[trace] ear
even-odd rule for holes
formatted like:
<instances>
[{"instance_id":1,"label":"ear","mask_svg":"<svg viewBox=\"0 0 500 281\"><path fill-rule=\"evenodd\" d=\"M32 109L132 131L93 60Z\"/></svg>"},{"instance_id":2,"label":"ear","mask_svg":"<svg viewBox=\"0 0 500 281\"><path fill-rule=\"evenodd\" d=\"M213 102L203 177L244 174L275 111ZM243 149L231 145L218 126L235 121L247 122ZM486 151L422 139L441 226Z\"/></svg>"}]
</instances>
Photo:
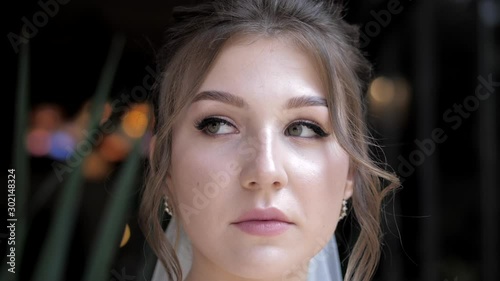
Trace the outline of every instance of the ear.
<instances>
[{"instance_id":1,"label":"ear","mask_svg":"<svg viewBox=\"0 0 500 281\"><path fill-rule=\"evenodd\" d=\"M354 187L355 180L354 179L354 168L350 165L347 177L346 184L344 191L344 196L342 197L346 200L350 198L352 196Z\"/></svg>"}]
</instances>

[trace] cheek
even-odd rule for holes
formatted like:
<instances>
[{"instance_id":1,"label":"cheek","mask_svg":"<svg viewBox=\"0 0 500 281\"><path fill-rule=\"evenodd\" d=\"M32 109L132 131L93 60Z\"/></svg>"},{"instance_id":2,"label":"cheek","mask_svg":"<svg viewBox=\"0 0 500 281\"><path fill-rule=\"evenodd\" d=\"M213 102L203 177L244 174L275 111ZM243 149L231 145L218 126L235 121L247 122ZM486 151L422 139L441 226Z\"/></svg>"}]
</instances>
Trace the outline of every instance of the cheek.
<instances>
[{"instance_id":1,"label":"cheek","mask_svg":"<svg viewBox=\"0 0 500 281\"><path fill-rule=\"evenodd\" d=\"M315 158L309 158L312 154L308 154L308 159L303 159L295 163L302 163L295 165L294 170L296 171L295 184L297 192L297 197L303 207L302 209L306 223L311 231L319 233L323 231L331 234L335 229L340 213L344 191L346 186L349 166L349 158L347 154L336 145L335 145L311 156Z\"/></svg>"},{"instance_id":2,"label":"cheek","mask_svg":"<svg viewBox=\"0 0 500 281\"><path fill-rule=\"evenodd\" d=\"M228 188L234 180L233 174L227 164L234 162L229 155L223 155L219 151L207 148L194 141L194 138L184 137L181 142L174 139L173 145L171 177L170 186L177 199L178 206L178 210L188 232L191 227L195 226L198 228L210 227L210 224L217 220L216 216L211 214L218 214L217 210L224 207L224 202L227 202L229 194L230 188Z\"/></svg>"}]
</instances>

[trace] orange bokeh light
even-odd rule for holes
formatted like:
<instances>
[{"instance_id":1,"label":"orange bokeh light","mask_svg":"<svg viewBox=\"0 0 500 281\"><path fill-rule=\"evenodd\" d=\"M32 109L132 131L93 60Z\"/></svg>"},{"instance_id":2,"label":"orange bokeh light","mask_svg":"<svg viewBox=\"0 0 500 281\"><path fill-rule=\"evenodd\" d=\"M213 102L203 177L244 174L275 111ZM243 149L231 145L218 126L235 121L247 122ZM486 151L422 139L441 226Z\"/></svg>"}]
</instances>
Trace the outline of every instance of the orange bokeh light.
<instances>
[{"instance_id":1,"label":"orange bokeh light","mask_svg":"<svg viewBox=\"0 0 500 281\"><path fill-rule=\"evenodd\" d=\"M149 110L149 106L146 104L137 104L132 107L125 115L122 121L122 129L126 135L132 138L139 138L143 136L148 126L149 118L148 119Z\"/></svg>"},{"instance_id":2,"label":"orange bokeh light","mask_svg":"<svg viewBox=\"0 0 500 281\"><path fill-rule=\"evenodd\" d=\"M43 104L38 106L32 111L31 122L33 128L38 128L43 129L49 131L54 131L59 127L62 122L62 114L61 110L58 106L50 104Z\"/></svg>"},{"instance_id":3,"label":"orange bokeh light","mask_svg":"<svg viewBox=\"0 0 500 281\"><path fill-rule=\"evenodd\" d=\"M104 137L103 141L99 148L99 152L104 159L111 162L117 162L125 159L131 148L131 143L124 137L115 133Z\"/></svg>"},{"instance_id":4,"label":"orange bokeh light","mask_svg":"<svg viewBox=\"0 0 500 281\"><path fill-rule=\"evenodd\" d=\"M87 180L96 181L100 181L105 179L112 170L112 164L106 161L99 153L94 152L84 158L83 169L83 174Z\"/></svg>"}]
</instances>

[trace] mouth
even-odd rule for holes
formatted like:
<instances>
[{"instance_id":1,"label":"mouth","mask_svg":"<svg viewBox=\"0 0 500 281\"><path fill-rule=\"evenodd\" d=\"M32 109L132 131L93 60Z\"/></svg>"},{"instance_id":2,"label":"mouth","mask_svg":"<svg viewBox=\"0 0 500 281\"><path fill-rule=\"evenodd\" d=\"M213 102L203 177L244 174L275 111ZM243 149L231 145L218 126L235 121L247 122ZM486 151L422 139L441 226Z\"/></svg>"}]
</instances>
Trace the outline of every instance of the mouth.
<instances>
[{"instance_id":1,"label":"mouth","mask_svg":"<svg viewBox=\"0 0 500 281\"><path fill-rule=\"evenodd\" d=\"M239 217L236 221L230 224L235 226L242 231L248 234L258 236L273 236L281 234L287 231L293 224L283 212L276 208L269 208L265 209L253 209L245 213Z\"/></svg>"}]
</instances>

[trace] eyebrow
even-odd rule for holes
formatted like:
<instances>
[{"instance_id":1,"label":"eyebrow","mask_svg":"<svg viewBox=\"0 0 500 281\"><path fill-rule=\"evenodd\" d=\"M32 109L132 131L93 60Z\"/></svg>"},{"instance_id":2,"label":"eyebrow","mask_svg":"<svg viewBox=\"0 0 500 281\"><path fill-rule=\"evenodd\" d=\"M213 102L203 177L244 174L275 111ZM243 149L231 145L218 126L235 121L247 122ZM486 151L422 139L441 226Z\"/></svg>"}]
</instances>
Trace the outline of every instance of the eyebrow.
<instances>
[{"instance_id":1,"label":"eyebrow","mask_svg":"<svg viewBox=\"0 0 500 281\"><path fill-rule=\"evenodd\" d=\"M307 96L306 95L302 96L296 97L289 99L285 107L286 109L290 109L303 107L312 106L323 106L327 107L327 103L325 98L314 96Z\"/></svg>"},{"instance_id":2,"label":"eyebrow","mask_svg":"<svg viewBox=\"0 0 500 281\"><path fill-rule=\"evenodd\" d=\"M241 108L248 107L248 103L245 102L242 98L227 92L211 90L209 91L203 91L197 94L194 98L192 102L193 103L204 100L210 100L217 101L231 105ZM310 96L304 95L289 99L284 107L286 109L291 109L310 106L323 106L327 107L327 103L325 98L314 96Z\"/></svg>"},{"instance_id":3,"label":"eyebrow","mask_svg":"<svg viewBox=\"0 0 500 281\"><path fill-rule=\"evenodd\" d=\"M218 91L203 91L201 92L195 96L192 103L194 103L203 100L210 100L217 101L238 107L242 108L244 107L248 107L248 104L241 98L235 95L226 92Z\"/></svg>"}]
</instances>

